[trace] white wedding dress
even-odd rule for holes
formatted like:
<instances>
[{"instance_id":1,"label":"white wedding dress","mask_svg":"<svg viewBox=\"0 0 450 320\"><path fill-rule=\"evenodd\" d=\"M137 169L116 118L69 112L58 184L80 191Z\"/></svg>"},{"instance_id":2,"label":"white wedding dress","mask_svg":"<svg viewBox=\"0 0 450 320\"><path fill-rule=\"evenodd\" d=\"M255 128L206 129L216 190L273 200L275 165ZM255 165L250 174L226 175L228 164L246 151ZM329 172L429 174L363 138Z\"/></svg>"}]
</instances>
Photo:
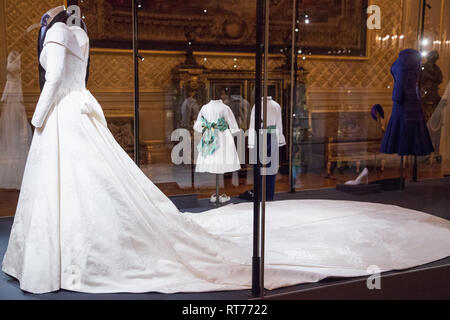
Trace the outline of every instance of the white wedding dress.
<instances>
[{"instance_id":1,"label":"white wedding dress","mask_svg":"<svg viewBox=\"0 0 450 320\"><path fill-rule=\"evenodd\" d=\"M81 29L57 23L48 31L40 62L46 70L46 82L32 121L36 128L25 171L20 197L8 246L2 265L3 271L19 280L22 289L36 294L63 289L92 293L107 292L184 292L247 289L251 286L251 232L252 204L232 205L200 214L181 214L170 200L144 175L114 139L107 127L101 108L85 87L85 74L87 59L87 37ZM422 213L393 206L335 201L303 201L272 202L267 205L267 248L265 282L268 289L305 282L317 281L328 276L364 276L369 265L378 265L382 271L407 268L446 257L450 254L450 222Z\"/></svg>"},{"instance_id":2,"label":"white wedding dress","mask_svg":"<svg viewBox=\"0 0 450 320\"><path fill-rule=\"evenodd\" d=\"M3 106L0 121L0 189L20 189L29 150L32 138L32 131L28 121L23 102L21 70L21 55L16 51L11 51L8 56L7 69L7 79L1 100Z\"/></svg>"}]
</instances>

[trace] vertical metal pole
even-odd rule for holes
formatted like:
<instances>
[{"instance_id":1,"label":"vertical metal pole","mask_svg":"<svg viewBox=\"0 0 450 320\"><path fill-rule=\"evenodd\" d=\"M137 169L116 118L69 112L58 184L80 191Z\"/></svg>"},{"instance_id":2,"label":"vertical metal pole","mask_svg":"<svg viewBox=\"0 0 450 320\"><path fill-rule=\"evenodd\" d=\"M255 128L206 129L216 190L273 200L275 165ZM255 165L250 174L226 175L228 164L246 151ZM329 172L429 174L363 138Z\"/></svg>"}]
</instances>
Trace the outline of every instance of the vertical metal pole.
<instances>
[{"instance_id":1,"label":"vertical metal pole","mask_svg":"<svg viewBox=\"0 0 450 320\"><path fill-rule=\"evenodd\" d=\"M400 176L400 190L403 191L405 186L404 181L404 156L401 156L400 171L401 169Z\"/></svg>"},{"instance_id":2,"label":"vertical metal pole","mask_svg":"<svg viewBox=\"0 0 450 320\"><path fill-rule=\"evenodd\" d=\"M421 20L419 21L420 25L419 42L419 51L422 51L423 49L423 41L424 37L425 21L426 9L428 5L426 1L427 0L422 0L422 5Z\"/></svg>"},{"instance_id":3,"label":"vertical metal pole","mask_svg":"<svg viewBox=\"0 0 450 320\"><path fill-rule=\"evenodd\" d=\"M425 21L426 9L428 5L426 0L422 0L422 11L420 24L421 24L420 28L419 45L419 50L422 54L423 46L424 35L425 25ZM415 154L412 172L412 181L417 182L417 174L418 170L417 165L417 157Z\"/></svg>"},{"instance_id":4,"label":"vertical metal pole","mask_svg":"<svg viewBox=\"0 0 450 320\"><path fill-rule=\"evenodd\" d=\"M138 40L138 22L137 5L136 0L132 0L132 12L133 34L133 51L134 73L134 159L138 167L140 162L139 155L140 155L139 136L140 129L139 128L139 63Z\"/></svg>"},{"instance_id":5,"label":"vertical metal pole","mask_svg":"<svg viewBox=\"0 0 450 320\"><path fill-rule=\"evenodd\" d=\"M262 68L261 62L263 50L263 22L264 8L263 6L264 0L257 0L256 9L256 41L255 76L255 110L256 150L257 160L254 166L254 201L253 234L253 246L252 269L252 292L253 296L258 296L260 293L260 230L260 176L259 145L260 139L259 130L261 127L261 90Z\"/></svg>"},{"instance_id":6,"label":"vertical metal pole","mask_svg":"<svg viewBox=\"0 0 450 320\"><path fill-rule=\"evenodd\" d=\"M216 205L219 205L220 201L219 203L219 174L216 174Z\"/></svg>"},{"instance_id":7,"label":"vertical metal pole","mask_svg":"<svg viewBox=\"0 0 450 320\"><path fill-rule=\"evenodd\" d=\"M265 20L264 43L264 86L263 109L263 166L266 167L267 159L267 107L268 85L268 79L269 71L268 67L269 47L269 24L270 20L269 9L269 1L265 0L265 12L264 16ZM266 194L266 168L264 168L264 173L262 177L262 200L261 207L262 205L261 220L261 265L260 278L261 276L260 285L260 296L263 297L264 295L264 268L265 246L265 216Z\"/></svg>"},{"instance_id":8,"label":"vertical metal pole","mask_svg":"<svg viewBox=\"0 0 450 320\"><path fill-rule=\"evenodd\" d=\"M293 121L293 117L295 98L294 96L296 84L297 60L296 39L296 35L295 28L296 30L297 10L297 0L293 0L292 28L292 32L291 36L292 40L291 45L291 80L290 99L289 122L289 182L290 192L295 192L295 180L293 176Z\"/></svg>"}]
</instances>

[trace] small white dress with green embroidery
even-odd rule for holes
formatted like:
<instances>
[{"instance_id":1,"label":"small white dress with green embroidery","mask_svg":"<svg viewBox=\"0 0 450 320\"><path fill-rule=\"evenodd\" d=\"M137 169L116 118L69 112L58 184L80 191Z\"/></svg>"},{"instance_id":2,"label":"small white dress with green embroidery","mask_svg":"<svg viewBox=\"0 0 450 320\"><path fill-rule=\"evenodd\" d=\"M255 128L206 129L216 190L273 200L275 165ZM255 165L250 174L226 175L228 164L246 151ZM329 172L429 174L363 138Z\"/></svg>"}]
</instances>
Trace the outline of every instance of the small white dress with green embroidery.
<instances>
[{"instance_id":1,"label":"small white dress with green embroidery","mask_svg":"<svg viewBox=\"0 0 450 320\"><path fill-rule=\"evenodd\" d=\"M198 154L196 164L196 172L207 172L217 174L236 171L241 168L238 155L234 141L233 134L240 130L231 109L220 100L212 100L202 107L199 113L196 121L194 125L194 130L202 134L202 138L197 147ZM224 120L228 126L228 129L223 130L223 124ZM210 143L205 143L208 139Z\"/></svg>"}]
</instances>

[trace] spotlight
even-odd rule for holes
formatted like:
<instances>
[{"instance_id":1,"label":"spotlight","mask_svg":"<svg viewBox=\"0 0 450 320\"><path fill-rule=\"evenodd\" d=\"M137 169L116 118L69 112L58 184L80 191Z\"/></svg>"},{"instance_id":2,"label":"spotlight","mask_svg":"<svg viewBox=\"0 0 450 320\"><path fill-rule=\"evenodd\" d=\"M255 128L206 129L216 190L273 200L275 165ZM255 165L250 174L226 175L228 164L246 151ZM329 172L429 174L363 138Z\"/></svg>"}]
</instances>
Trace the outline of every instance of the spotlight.
<instances>
[{"instance_id":1,"label":"spotlight","mask_svg":"<svg viewBox=\"0 0 450 320\"><path fill-rule=\"evenodd\" d=\"M427 39L423 39L422 41L422 45L426 46L427 45L429 44L429 40Z\"/></svg>"},{"instance_id":2,"label":"spotlight","mask_svg":"<svg viewBox=\"0 0 450 320\"><path fill-rule=\"evenodd\" d=\"M310 22L310 20L309 19L305 19L305 24L309 24Z\"/></svg>"},{"instance_id":3,"label":"spotlight","mask_svg":"<svg viewBox=\"0 0 450 320\"><path fill-rule=\"evenodd\" d=\"M420 54L424 57L426 57L428 53L425 51L424 51Z\"/></svg>"}]
</instances>

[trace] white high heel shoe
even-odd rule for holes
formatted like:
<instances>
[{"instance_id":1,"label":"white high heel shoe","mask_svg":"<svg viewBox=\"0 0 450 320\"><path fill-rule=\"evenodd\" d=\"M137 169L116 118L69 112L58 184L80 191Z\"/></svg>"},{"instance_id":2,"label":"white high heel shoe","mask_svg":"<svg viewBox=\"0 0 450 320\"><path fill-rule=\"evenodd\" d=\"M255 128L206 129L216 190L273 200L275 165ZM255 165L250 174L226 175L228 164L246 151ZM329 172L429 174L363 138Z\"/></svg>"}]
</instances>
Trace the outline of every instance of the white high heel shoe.
<instances>
[{"instance_id":1,"label":"white high heel shoe","mask_svg":"<svg viewBox=\"0 0 450 320\"><path fill-rule=\"evenodd\" d=\"M212 194L214 195L211 195L210 200L211 203L216 203L216 194Z\"/></svg>"},{"instance_id":2,"label":"white high heel shoe","mask_svg":"<svg viewBox=\"0 0 450 320\"><path fill-rule=\"evenodd\" d=\"M231 200L231 199L228 195L224 194L219 197L219 202L221 203L225 203Z\"/></svg>"},{"instance_id":3,"label":"white high heel shoe","mask_svg":"<svg viewBox=\"0 0 450 320\"><path fill-rule=\"evenodd\" d=\"M348 185L353 185L368 184L368 178L369 172L367 168L365 168L358 177L354 180L347 181L345 184Z\"/></svg>"}]
</instances>

